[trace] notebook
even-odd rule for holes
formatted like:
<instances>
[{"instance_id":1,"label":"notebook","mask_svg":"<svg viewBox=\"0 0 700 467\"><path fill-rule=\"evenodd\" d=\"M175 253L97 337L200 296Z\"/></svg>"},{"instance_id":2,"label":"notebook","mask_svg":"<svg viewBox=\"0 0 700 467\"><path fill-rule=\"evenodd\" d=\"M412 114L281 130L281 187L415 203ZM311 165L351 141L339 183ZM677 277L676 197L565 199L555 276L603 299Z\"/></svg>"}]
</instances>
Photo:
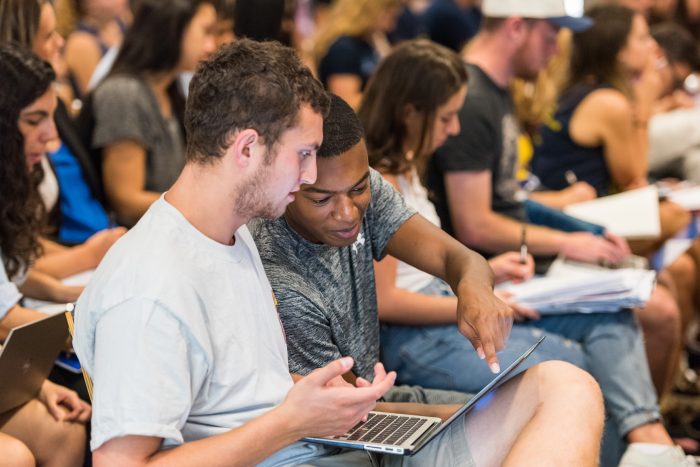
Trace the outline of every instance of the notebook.
<instances>
[{"instance_id":1,"label":"notebook","mask_svg":"<svg viewBox=\"0 0 700 467\"><path fill-rule=\"evenodd\" d=\"M320 438L303 438L304 441L344 448L357 449L396 455L413 455L418 452L464 413L470 410L483 398L502 383L525 361L546 337L542 337L489 383L484 388L471 398L448 419L443 422L440 418L418 416L380 412L370 412L366 421L359 423L345 434L337 436Z\"/></svg>"},{"instance_id":2,"label":"notebook","mask_svg":"<svg viewBox=\"0 0 700 467\"><path fill-rule=\"evenodd\" d=\"M68 341L69 335L66 319L62 312L12 329L9 334L0 352L0 414L26 403L37 395L44 381L49 374L60 351L65 348Z\"/></svg>"},{"instance_id":3,"label":"notebook","mask_svg":"<svg viewBox=\"0 0 700 467\"><path fill-rule=\"evenodd\" d=\"M650 298L656 283L656 272L647 269L630 267L613 269L557 257L550 267L546 275L515 284L511 282L500 284L496 288L510 293L509 301L536 310L542 315L549 314L618 312L622 309L643 306ZM631 257L637 259L628 261L627 266L646 266L645 258Z\"/></svg>"},{"instance_id":4,"label":"notebook","mask_svg":"<svg viewBox=\"0 0 700 467\"><path fill-rule=\"evenodd\" d=\"M658 190L656 186L651 185L646 187L570 205L563 209L565 213L574 217L603 226L613 233L628 239L640 239L657 238L660 234L660 228L658 198Z\"/></svg>"}]
</instances>

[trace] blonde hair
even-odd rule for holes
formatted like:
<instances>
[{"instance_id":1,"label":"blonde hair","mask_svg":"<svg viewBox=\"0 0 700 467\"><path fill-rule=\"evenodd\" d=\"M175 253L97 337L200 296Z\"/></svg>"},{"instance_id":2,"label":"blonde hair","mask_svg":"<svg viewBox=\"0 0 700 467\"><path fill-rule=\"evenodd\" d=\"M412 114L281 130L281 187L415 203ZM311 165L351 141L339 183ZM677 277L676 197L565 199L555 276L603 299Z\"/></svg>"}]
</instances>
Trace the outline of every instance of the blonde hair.
<instances>
[{"instance_id":1,"label":"blonde hair","mask_svg":"<svg viewBox=\"0 0 700 467\"><path fill-rule=\"evenodd\" d=\"M318 64L325 55L328 49L337 38L344 35L356 37L366 36L370 34L381 16L390 8L401 6L401 0L336 0L333 5L326 21L320 28L315 38L312 53L314 61Z\"/></svg>"},{"instance_id":2,"label":"blonde hair","mask_svg":"<svg viewBox=\"0 0 700 467\"><path fill-rule=\"evenodd\" d=\"M567 29L561 29L557 39L558 51L550 60L546 68L541 71L534 82L517 79L511 84L511 92L515 105L516 115L522 128L531 133L542 123L550 117L555 107L557 98L568 80L568 71L571 53L571 44L572 38L571 31Z\"/></svg>"},{"instance_id":3,"label":"blonde hair","mask_svg":"<svg viewBox=\"0 0 700 467\"><path fill-rule=\"evenodd\" d=\"M57 22L56 25L56 29L62 37L66 38L75 30L79 17L75 2L71 0L53 0L55 9Z\"/></svg>"}]
</instances>

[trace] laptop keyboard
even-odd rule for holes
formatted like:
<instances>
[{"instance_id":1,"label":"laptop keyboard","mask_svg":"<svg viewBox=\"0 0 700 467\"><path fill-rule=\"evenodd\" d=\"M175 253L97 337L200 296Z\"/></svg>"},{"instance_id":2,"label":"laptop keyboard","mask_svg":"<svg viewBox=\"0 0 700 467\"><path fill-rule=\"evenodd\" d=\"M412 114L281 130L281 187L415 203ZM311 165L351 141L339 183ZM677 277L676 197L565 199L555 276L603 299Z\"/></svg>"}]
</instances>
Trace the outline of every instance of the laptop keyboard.
<instances>
[{"instance_id":1,"label":"laptop keyboard","mask_svg":"<svg viewBox=\"0 0 700 467\"><path fill-rule=\"evenodd\" d=\"M419 429L423 426L424 419L416 417L376 413L370 413L366 422L361 422L343 435L334 437L333 439L399 445L405 441Z\"/></svg>"}]
</instances>

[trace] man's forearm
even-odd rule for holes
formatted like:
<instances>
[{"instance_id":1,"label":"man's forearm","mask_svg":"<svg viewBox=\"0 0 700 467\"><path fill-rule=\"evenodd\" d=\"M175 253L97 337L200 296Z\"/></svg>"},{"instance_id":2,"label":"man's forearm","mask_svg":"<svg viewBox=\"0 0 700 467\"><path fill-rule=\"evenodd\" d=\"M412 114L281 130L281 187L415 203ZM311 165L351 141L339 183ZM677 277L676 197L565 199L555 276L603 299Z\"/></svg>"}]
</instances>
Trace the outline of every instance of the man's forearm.
<instances>
[{"instance_id":1,"label":"man's forearm","mask_svg":"<svg viewBox=\"0 0 700 467\"><path fill-rule=\"evenodd\" d=\"M93 461L95 467L110 467L116 465L128 467L173 467L199 465L205 465L213 467L229 467L254 465L299 439L302 435L296 431L292 424L277 408L249 422L238 428L222 434L183 444L175 448L161 451L159 442L144 452L144 437L130 436L111 440L94 452Z\"/></svg>"},{"instance_id":2,"label":"man's forearm","mask_svg":"<svg viewBox=\"0 0 700 467\"><path fill-rule=\"evenodd\" d=\"M60 303L76 301L83 288L79 286L70 286L62 284L59 280L49 275L39 271L34 270L30 270L24 283L19 288L23 295L34 299L50 301Z\"/></svg>"},{"instance_id":3,"label":"man's forearm","mask_svg":"<svg viewBox=\"0 0 700 467\"><path fill-rule=\"evenodd\" d=\"M499 254L509 251L519 251L522 234L522 223L499 214L492 212L479 219L471 219L468 226L456 226L456 238L469 247L493 254ZM566 233L545 227L527 224L526 229L527 244L529 252L535 255L556 255L561 249L566 237Z\"/></svg>"},{"instance_id":4,"label":"man's forearm","mask_svg":"<svg viewBox=\"0 0 700 467\"><path fill-rule=\"evenodd\" d=\"M445 270L446 274L445 279L454 291L458 292L460 288L464 286L471 287L477 287L482 286L489 289L493 288L494 281L493 272L485 259L479 254L455 242L455 246L449 249L446 259Z\"/></svg>"},{"instance_id":5,"label":"man's forearm","mask_svg":"<svg viewBox=\"0 0 700 467\"><path fill-rule=\"evenodd\" d=\"M456 320L457 298L453 297L434 295L428 295L414 292L396 287L389 293L378 295L378 303L379 319L383 322L404 325L421 325L454 324Z\"/></svg>"},{"instance_id":6,"label":"man's forearm","mask_svg":"<svg viewBox=\"0 0 700 467\"><path fill-rule=\"evenodd\" d=\"M9 333L9 331L15 327L29 323L46 317L47 315L38 311L22 307L18 305L14 305L0 321L0 342L4 341Z\"/></svg>"}]
</instances>

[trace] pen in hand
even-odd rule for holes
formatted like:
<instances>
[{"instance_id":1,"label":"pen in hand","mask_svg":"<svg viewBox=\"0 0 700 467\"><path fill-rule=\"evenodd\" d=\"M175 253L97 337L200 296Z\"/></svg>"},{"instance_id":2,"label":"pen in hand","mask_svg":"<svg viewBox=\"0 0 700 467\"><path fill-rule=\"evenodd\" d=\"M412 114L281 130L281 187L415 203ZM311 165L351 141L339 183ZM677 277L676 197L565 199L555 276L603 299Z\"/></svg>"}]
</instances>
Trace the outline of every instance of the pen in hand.
<instances>
[{"instance_id":1,"label":"pen in hand","mask_svg":"<svg viewBox=\"0 0 700 467\"><path fill-rule=\"evenodd\" d=\"M528 251L526 239L526 225L522 223L521 230L520 255L519 261L521 265L527 264Z\"/></svg>"}]
</instances>

